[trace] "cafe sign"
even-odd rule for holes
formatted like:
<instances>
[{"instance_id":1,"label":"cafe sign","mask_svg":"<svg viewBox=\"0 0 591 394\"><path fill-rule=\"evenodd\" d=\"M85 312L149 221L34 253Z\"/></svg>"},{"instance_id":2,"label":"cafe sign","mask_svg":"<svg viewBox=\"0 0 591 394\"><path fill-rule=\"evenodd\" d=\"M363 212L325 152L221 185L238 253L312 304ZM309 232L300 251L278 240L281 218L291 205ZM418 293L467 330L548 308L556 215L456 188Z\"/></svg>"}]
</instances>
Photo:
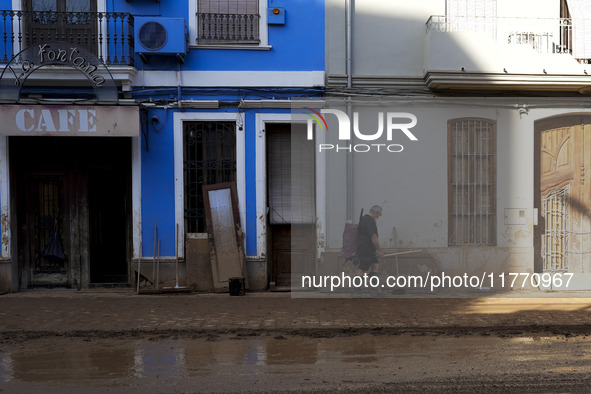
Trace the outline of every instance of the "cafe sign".
<instances>
[{"instance_id":1,"label":"cafe sign","mask_svg":"<svg viewBox=\"0 0 591 394\"><path fill-rule=\"evenodd\" d=\"M3 122L0 126L0 135L11 136L109 136L130 137L139 136L139 111L137 106L56 106L26 105L2 105L0 109L0 118Z\"/></svg>"}]
</instances>

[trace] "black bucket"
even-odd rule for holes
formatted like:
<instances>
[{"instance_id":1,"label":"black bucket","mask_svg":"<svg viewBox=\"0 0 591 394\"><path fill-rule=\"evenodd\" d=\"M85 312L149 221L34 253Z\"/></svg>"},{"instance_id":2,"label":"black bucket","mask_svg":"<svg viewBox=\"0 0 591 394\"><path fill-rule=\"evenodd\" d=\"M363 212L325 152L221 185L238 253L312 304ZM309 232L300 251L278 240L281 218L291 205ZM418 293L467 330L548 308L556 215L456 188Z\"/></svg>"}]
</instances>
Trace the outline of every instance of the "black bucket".
<instances>
[{"instance_id":1,"label":"black bucket","mask_svg":"<svg viewBox=\"0 0 591 394\"><path fill-rule=\"evenodd\" d=\"M245 295L245 278L239 277L233 277L228 279L229 283L229 294L232 296L241 296Z\"/></svg>"}]
</instances>

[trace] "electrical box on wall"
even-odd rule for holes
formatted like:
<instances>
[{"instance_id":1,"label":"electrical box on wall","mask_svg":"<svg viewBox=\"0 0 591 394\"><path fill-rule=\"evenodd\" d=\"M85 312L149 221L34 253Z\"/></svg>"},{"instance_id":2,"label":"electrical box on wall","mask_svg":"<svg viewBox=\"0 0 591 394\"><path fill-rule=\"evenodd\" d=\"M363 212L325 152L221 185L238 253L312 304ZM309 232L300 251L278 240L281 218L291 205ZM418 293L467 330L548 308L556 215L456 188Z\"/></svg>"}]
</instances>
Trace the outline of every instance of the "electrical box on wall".
<instances>
[{"instance_id":1,"label":"electrical box on wall","mask_svg":"<svg viewBox=\"0 0 591 394\"><path fill-rule=\"evenodd\" d=\"M527 209L523 208L505 208L504 213L504 225L527 225Z\"/></svg>"},{"instance_id":2,"label":"electrical box on wall","mask_svg":"<svg viewBox=\"0 0 591 394\"><path fill-rule=\"evenodd\" d=\"M285 9L283 8L273 7L275 8L269 8L268 11L268 15L267 20L268 24L272 24L281 25L285 24Z\"/></svg>"}]
</instances>

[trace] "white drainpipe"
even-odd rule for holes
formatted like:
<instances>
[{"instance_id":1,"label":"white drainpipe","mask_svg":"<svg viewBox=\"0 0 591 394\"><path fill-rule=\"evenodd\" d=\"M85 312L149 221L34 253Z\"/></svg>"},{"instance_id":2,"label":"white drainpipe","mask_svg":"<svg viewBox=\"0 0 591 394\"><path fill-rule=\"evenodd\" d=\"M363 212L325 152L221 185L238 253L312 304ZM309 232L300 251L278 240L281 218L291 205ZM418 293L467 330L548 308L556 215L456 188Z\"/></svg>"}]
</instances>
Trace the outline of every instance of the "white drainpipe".
<instances>
[{"instance_id":1,"label":"white drainpipe","mask_svg":"<svg viewBox=\"0 0 591 394\"><path fill-rule=\"evenodd\" d=\"M347 85L347 92L352 88L352 24L353 0L346 0L346 63ZM347 155L346 170L346 189L347 211L347 221L353 221L353 160L352 153ZM350 97L347 97L347 114L350 120L352 117L352 108L350 100ZM348 144L350 145L351 141L349 140Z\"/></svg>"}]
</instances>

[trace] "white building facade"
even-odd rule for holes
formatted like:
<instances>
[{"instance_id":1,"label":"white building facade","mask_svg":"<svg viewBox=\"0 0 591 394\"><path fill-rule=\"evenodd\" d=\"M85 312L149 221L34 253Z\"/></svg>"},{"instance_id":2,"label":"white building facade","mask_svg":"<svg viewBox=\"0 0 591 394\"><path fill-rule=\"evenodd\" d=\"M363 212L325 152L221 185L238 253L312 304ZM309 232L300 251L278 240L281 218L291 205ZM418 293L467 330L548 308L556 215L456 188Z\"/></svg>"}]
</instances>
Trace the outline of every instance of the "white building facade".
<instances>
[{"instance_id":1,"label":"white building facade","mask_svg":"<svg viewBox=\"0 0 591 394\"><path fill-rule=\"evenodd\" d=\"M318 220L322 228L319 267L321 273L338 272L344 260L340 255L346 221L358 222L359 211L377 204L384 208L378 224L380 243L387 253L418 251L398 258L396 262L386 259L383 268L389 273L414 272L428 266L431 272L498 278L512 274L532 275L573 273L568 288L557 282L541 286L536 279L512 288L535 287L573 290L588 288L591 269L591 101L588 95L591 91L591 33L586 2L562 0L527 1L489 0L428 0L419 2L326 0L326 20L327 108L339 108L351 121L351 140L336 135L343 128L331 111L323 112L327 127L324 150L317 141L315 147L327 181L317 194L326 208ZM483 281L476 286L508 290L511 286Z\"/></svg>"}]
</instances>

